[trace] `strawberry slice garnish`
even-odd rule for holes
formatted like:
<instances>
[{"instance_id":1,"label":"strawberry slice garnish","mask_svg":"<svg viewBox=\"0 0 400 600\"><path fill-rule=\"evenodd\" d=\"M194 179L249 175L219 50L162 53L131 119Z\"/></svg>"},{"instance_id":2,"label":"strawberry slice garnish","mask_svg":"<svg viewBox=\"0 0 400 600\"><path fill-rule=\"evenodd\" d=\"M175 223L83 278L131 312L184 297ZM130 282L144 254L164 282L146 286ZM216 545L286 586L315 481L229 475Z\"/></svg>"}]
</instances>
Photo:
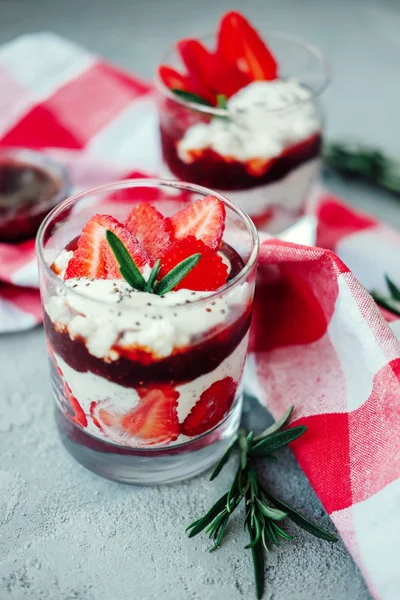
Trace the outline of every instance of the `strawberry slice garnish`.
<instances>
[{"instance_id":1,"label":"strawberry slice garnish","mask_svg":"<svg viewBox=\"0 0 400 600\"><path fill-rule=\"evenodd\" d=\"M225 225L225 217L226 213L224 204L214 196L208 196L199 200L180 211L171 218L173 233L174 238L179 240L189 236L194 236L208 246L214 249L218 248L221 241Z\"/></svg>"},{"instance_id":2,"label":"strawberry slice garnish","mask_svg":"<svg viewBox=\"0 0 400 600\"><path fill-rule=\"evenodd\" d=\"M184 39L177 42L177 49L189 73L195 89L199 96L207 100L212 104L216 104L216 91L218 87L214 89L213 77L215 70L215 57L200 41L193 39Z\"/></svg>"},{"instance_id":3,"label":"strawberry slice garnish","mask_svg":"<svg viewBox=\"0 0 400 600\"><path fill-rule=\"evenodd\" d=\"M161 213L153 206L147 203L142 203L133 208L127 219L125 224L128 230L135 236L142 246L147 254L152 264L167 250L171 243L171 237L172 229L170 221L165 219Z\"/></svg>"},{"instance_id":4,"label":"strawberry slice garnish","mask_svg":"<svg viewBox=\"0 0 400 600\"><path fill-rule=\"evenodd\" d=\"M228 270L227 266L217 252L205 245L201 240L197 240L194 236L189 236L184 239L176 241L169 248L161 259L161 267L159 278L161 279L177 265L186 258L198 253L202 255L199 261L174 289L187 289L201 291L212 291L217 289L225 284L228 276Z\"/></svg>"},{"instance_id":5,"label":"strawberry slice garnish","mask_svg":"<svg viewBox=\"0 0 400 600\"><path fill-rule=\"evenodd\" d=\"M278 65L276 60L259 34L246 19L243 15L236 11L231 11L226 13L221 21L218 39L218 54L223 60L224 64L230 65L236 68L238 72L250 77L250 81L263 80L273 80L277 78L278 74Z\"/></svg>"},{"instance_id":6,"label":"strawberry slice garnish","mask_svg":"<svg viewBox=\"0 0 400 600\"><path fill-rule=\"evenodd\" d=\"M192 437L202 434L216 426L229 412L234 401L237 385L231 377L225 377L225 378L212 384L210 387L201 394L200 398L184 421L181 427L182 434Z\"/></svg>"},{"instance_id":7,"label":"strawberry slice garnish","mask_svg":"<svg viewBox=\"0 0 400 600\"><path fill-rule=\"evenodd\" d=\"M196 91L192 88L190 77L183 75L171 67L164 65L160 65L158 70L159 76L162 82L170 89L174 89L192 92Z\"/></svg>"},{"instance_id":8,"label":"strawberry slice garnish","mask_svg":"<svg viewBox=\"0 0 400 600\"><path fill-rule=\"evenodd\" d=\"M115 442L133 445L151 445L171 442L177 439L180 432L180 428L177 413L177 401L180 395L171 385L157 385L144 388L135 389L140 398L138 405L133 408L126 409L122 407L113 405L106 401L91 404L90 411L95 425Z\"/></svg>"},{"instance_id":9,"label":"strawberry slice garnish","mask_svg":"<svg viewBox=\"0 0 400 600\"><path fill-rule=\"evenodd\" d=\"M106 240L106 233L107 229L113 231L121 240L134 260L140 271L148 262L148 257L138 240L134 238L131 233L114 218L108 215L101 215L97 214L89 220L85 226L79 239L77 245L74 255L71 259L65 272L64 279L79 277L100 279L113 278L122 278L120 273L118 264Z\"/></svg>"}]
</instances>

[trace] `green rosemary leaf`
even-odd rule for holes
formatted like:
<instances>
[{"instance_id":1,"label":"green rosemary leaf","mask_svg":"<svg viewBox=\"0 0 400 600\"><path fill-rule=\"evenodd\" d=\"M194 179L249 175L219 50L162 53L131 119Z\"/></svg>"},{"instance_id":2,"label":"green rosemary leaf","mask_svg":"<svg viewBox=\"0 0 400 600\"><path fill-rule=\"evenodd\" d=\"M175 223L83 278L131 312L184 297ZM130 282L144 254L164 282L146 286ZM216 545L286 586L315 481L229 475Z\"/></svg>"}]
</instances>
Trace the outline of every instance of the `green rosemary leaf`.
<instances>
[{"instance_id":1,"label":"green rosemary leaf","mask_svg":"<svg viewBox=\"0 0 400 600\"><path fill-rule=\"evenodd\" d=\"M170 90L176 95L185 101L203 105L212 107L212 104L200 96L196 94L182 90L174 88Z\"/></svg>"},{"instance_id":2,"label":"green rosemary leaf","mask_svg":"<svg viewBox=\"0 0 400 600\"><path fill-rule=\"evenodd\" d=\"M226 515L226 510L225 510L215 517L215 518L211 523L205 530L205 531L209 536L211 539L214 535L216 531L217 532L221 525Z\"/></svg>"},{"instance_id":3,"label":"green rosemary leaf","mask_svg":"<svg viewBox=\"0 0 400 600\"><path fill-rule=\"evenodd\" d=\"M129 285L140 291L145 291L146 282L129 253L119 238L111 231L107 229L106 234L106 239L119 265L121 275L122 275Z\"/></svg>"},{"instance_id":4,"label":"green rosemary leaf","mask_svg":"<svg viewBox=\"0 0 400 600\"><path fill-rule=\"evenodd\" d=\"M147 282L146 285L145 291L148 292L152 292L153 290L154 285L160 270L160 259L158 259L154 265L152 269Z\"/></svg>"},{"instance_id":5,"label":"green rosemary leaf","mask_svg":"<svg viewBox=\"0 0 400 600\"><path fill-rule=\"evenodd\" d=\"M303 426L296 426L283 431L278 431L270 435L259 442L249 451L249 456L254 457L263 457L290 443L302 435L307 431L307 427Z\"/></svg>"},{"instance_id":6,"label":"green rosemary leaf","mask_svg":"<svg viewBox=\"0 0 400 600\"><path fill-rule=\"evenodd\" d=\"M396 285L389 277L386 273L385 278L386 282L391 294L392 299L397 300L395 301L400 301L400 290Z\"/></svg>"},{"instance_id":7,"label":"green rosemary leaf","mask_svg":"<svg viewBox=\"0 0 400 600\"><path fill-rule=\"evenodd\" d=\"M264 502L261 502L257 497L256 502L259 509L264 515L270 519L275 520L281 520L287 517L287 513L277 509L271 507Z\"/></svg>"},{"instance_id":8,"label":"green rosemary leaf","mask_svg":"<svg viewBox=\"0 0 400 600\"><path fill-rule=\"evenodd\" d=\"M270 551L268 547L267 540L267 536L266 527L264 527L264 528L262 531L262 543L264 548L267 552L271 552Z\"/></svg>"},{"instance_id":9,"label":"green rosemary leaf","mask_svg":"<svg viewBox=\"0 0 400 600\"><path fill-rule=\"evenodd\" d=\"M227 96L223 94L217 94L217 106L218 108L226 110L227 108Z\"/></svg>"},{"instance_id":10,"label":"green rosemary leaf","mask_svg":"<svg viewBox=\"0 0 400 600\"><path fill-rule=\"evenodd\" d=\"M238 488L238 480L240 472L239 468L235 476L231 486L228 492L226 504L226 509L228 513L232 512L232 508L231 504L235 505L234 501L232 504L232 499L239 494L240 494L240 492Z\"/></svg>"},{"instance_id":11,"label":"green rosemary leaf","mask_svg":"<svg viewBox=\"0 0 400 600\"><path fill-rule=\"evenodd\" d=\"M288 422L292 413L294 407L292 404L282 417L254 438L254 441L258 441L279 430Z\"/></svg>"},{"instance_id":12,"label":"green rosemary leaf","mask_svg":"<svg viewBox=\"0 0 400 600\"><path fill-rule=\"evenodd\" d=\"M227 526L228 524L229 519L229 515L226 515L224 520L221 525L219 530L218 535L216 538L214 546L209 550L210 553L215 551L219 546L221 542Z\"/></svg>"},{"instance_id":13,"label":"green rosemary leaf","mask_svg":"<svg viewBox=\"0 0 400 600\"><path fill-rule=\"evenodd\" d=\"M256 590L256 594L257 600L261 600L264 592L264 582L265 578L264 571L264 556L262 542L258 541L251 549L254 569L254 573ZM251 533L250 536L251 539Z\"/></svg>"},{"instance_id":14,"label":"green rosemary leaf","mask_svg":"<svg viewBox=\"0 0 400 600\"><path fill-rule=\"evenodd\" d=\"M214 480L219 474L225 465L228 461L237 443L237 439L234 440L234 441L228 448L214 469L210 477L210 481Z\"/></svg>"},{"instance_id":15,"label":"green rosemary leaf","mask_svg":"<svg viewBox=\"0 0 400 600\"><path fill-rule=\"evenodd\" d=\"M294 538L283 530L281 527L279 527L275 521L271 521L271 525L274 530L275 530L276 534L283 538L284 539L286 539L290 541L293 541Z\"/></svg>"},{"instance_id":16,"label":"green rosemary leaf","mask_svg":"<svg viewBox=\"0 0 400 600\"><path fill-rule=\"evenodd\" d=\"M189 537L193 537L199 533L208 526L221 511L225 509L228 494L226 493L220 498L202 518L196 521L187 527L186 532L190 531L188 535Z\"/></svg>"},{"instance_id":17,"label":"green rosemary leaf","mask_svg":"<svg viewBox=\"0 0 400 600\"><path fill-rule=\"evenodd\" d=\"M382 307L396 315L400 316L400 302L393 299L388 296L384 296L377 292L374 291L370 293L372 297L378 305Z\"/></svg>"},{"instance_id":18,"label":"green rosemary leaf","mask_svg":"<svg viewBox=\"0 0 400 600\"><path fill-rule=\"evenodd\" d=\"M201 253L196 253L182 261L167 273L163 279L159 282L155 288L155 293L159 295L163 295L171 290L182 281L187 274L197 265L201 257Z\"/></svg>"},{"instance_id":19,"label":"green rosemary leaf","mask_svg":"<svg viewBox=\"0 0 400 600\"><path fill-rule=\"evenodd\" d=\"M260 522L257 516L255 514L254 521L254 537L250 542L250 543L245 546L245 549L250 549L254 547L260 540L262 531Z\"/></svg>"},{"instance_id":20,"label":"green rosemary leaf","mask_svg":"<svg viewBox=\"0 0 400 600\"><path fill-rule=\"evenodd\" d=\"M240 429L238 439L240 451L240 455L241 469L243 470L246 468L247 464L247 459L248 445L246 432L242 429Z\"/></svg>"},{"instance_id":21,"label":"green rosemary leaf","mask_svg":"<svg viewBox=\"0 0 400 600\"><path fill-rule=\"evenodd\" d=\"M266 495L273 503L277 508L287 513L288 518L307 531L311 534L327 541L333 542L337 542L337 538L333 535L327 532L323 529L318 526L299 513L294 509L274 496L267 490L263 489L263 490Z\"/></svg>"},{"instance_id":22,"label":"green rosemary leaf","mask_svg":"<svg viewBox=\"0 0 400 600\"><path fill-rule=\"evenodd\" d=\"M279 546L279 541L277 537L274 529L272 526L272 521L267 519L266 523L265 528L268 534L268 536L270 540L275 546Z\"/></svg>"}]
</instances>

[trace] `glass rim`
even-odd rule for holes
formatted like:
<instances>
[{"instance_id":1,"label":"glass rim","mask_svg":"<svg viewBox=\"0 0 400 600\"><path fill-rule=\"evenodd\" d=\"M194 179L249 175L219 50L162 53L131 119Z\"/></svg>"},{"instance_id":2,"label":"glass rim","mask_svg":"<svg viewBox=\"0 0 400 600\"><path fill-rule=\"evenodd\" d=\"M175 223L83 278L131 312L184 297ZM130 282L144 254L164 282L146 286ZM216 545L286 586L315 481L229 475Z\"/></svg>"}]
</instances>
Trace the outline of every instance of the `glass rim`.
<instances>
[{"instance_id":1,"label":"glass rim","mask_svg":"<svg viewBox=\"0 0 400 600\"><path fill-rule=\"evenodd\" d=\"M5 146L0 148L0 159L7 157L11 159L17 159L29 166L33 166L45 171L53 180L58 174L60 185L60 189L46 201L40 203L36 203L29 211L29 217L33 217L44 212L48 209L52 211L59 205L61 201L67 198L71 190L71 183L68 171L64 165L44 152L44 153L24 147L9 147ZM15 214L5 218L3 222L16 220ZM49 172L53 169L59 173Z\"/></svg>"},{"instance_id":2,"label":"glass rim","mask_svg":"<svg viewBox=\"0 0 400 600\"><path fill-rule=\"evenodd\" d=\"M206 304L235 287L245 280L257 261L260 243L257 230L253 222L246 212L237 206L230 200L221 194L203 186L172 180L152 178L139 178L122 180L88 189L73 195L56 205L48 214L42 222L36 236L35 250L39 264L44 268L47 277L68 293L103 306L114 306L114 303L88 296L66 285L65 281L59 278L46 262L44 255L44 237L48 228L56 217L65 209L71 207L78 201L96 194L124 189L132 187L161 187L181 189L204 196L211 195L215 196L238 215L245 224L250 234L253 245L249 256L239 273L223 286L212 292L207 292L207 296L184 305L185 309L189 309ZM179 310L179 305L165 306L165 309ZM134 307L119 307L118 310L131 311Z\"/></svg>"},{"instance_id":3,"label":"glass rim","mask_svg":"<svg viewBox=\"0 0 400 600\"><path fill-rule=\"evenodd\" d=\"M317 59L321 65L324 76L319 86L314 90L310 90L311 94L309 98L302 100L298 100L284 107L275 109L269 109L267 112L272 114L281 112L299 104L305 103L317 97L326 89L330 82L332 77L330 64L326 56L320 48L312 43L300 37L284 32L277 30L271 30L266 32L262 32L262 36L273 38L283 41L288 42L293 45L304 48ZM188 101L174 94L164 83L160 78L157 70L154 82L157 89L168 98L189 109L195 110L199 112L214 116L225 117L229 115L229 111L227 109L209 106L192 101ZM177 52L175 43L168 47L162 58L161 64L167 64L168 57ZM215 32L194 36L195 38L204 41L210 38L215 38Z\"/></svg>"}]
</instances>

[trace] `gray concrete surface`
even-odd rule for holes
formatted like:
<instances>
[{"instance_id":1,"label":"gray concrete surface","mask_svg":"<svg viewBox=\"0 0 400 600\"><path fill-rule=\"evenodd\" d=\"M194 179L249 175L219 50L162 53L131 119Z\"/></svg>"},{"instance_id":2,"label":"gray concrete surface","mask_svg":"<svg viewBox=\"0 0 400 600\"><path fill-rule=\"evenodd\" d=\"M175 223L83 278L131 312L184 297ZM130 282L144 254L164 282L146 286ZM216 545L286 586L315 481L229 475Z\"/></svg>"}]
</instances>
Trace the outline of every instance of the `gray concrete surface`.
<instances>
[{"instance_id":1,"label":"gray concrete surface","mask_svg":"<svg viewBox=\"0 0 400 600\"><path fill-rule=\"evenodd\" d=\"M236 522L221 550L209 555L207 538L186 539L183 528L223 492L230 478L229 469L211 486L205 476L173 486L142 488L124 486L98 478L77 465L62 448L55 431L43 335L41 328L24 334L5 335L0 338L1 391L0 402L0 600L161 600L232 600L253 598L253 584L249 553L242 550L245 541L240 523ZM328 135L335 137L350 136L380 145L386 151L399 154L398 133L398 99L400 90L397 71L400 60L400 6L397 0L269 0L248 0L246 11L262 27L286 30L314 41L330 56L335 78L324 99L328 117ZM243 7L243 2L230 0L68 0L0 0L0 44L28 31L51 30L76 41L145 76L150 76L163 49L178 36L210 29L220 13L231 7ZM333 547L296 530L296 543L283 545L268 557L266 600L366 600L370 597L361 576L341 542ZM279 469L271 468L266 475L280 494L329 528L330 522L290 453L282 453ZM349 201L400 227L400 207L389 197L331 179L330 186Z\"/></svg>"}]
</instances>

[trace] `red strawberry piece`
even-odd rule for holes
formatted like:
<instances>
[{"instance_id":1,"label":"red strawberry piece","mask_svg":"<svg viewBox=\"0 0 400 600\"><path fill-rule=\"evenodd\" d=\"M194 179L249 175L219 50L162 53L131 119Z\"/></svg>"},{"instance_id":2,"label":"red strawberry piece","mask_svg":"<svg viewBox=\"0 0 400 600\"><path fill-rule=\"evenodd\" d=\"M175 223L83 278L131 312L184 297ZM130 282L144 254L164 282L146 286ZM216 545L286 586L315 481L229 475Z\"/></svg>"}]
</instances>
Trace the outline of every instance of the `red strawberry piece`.
<instances>
[{"instance_id":1,"label":"red strawberry piece","mask_svg":"<svg viewBox=\"0 0 400 600\"><path fill-rule=\"evenodd\" d=\"M182 39L177 44L177 49L187 69L192 82L197 91L200 96L214 104L216 103L216 92L220 90L214 86L213 77L215 66L215 57L200 41L193 39Z\"/></svg>"},{"instance_id":2,"label":"red strawberry piece","mask_svg":"<svg viewBox=\"0 0 400 600\"><path fill-rule=\"evenodd\" d=\"M92 402L90 409L94 424L114 441L118 443L130 443L130 445L149 445L172 442L178 438L180 430L177 412L177 401L180 394L170 385L159 385L146 388L140 388L136 390L140 398L139 403L133 408L126 409L112 405L107 401L97 403Z\"/></svg>"},{"instance_id":3,"label":"red strawberry piece","mask_svg":"<svg viewBox=\"0 0 400 600\"><path fill-rule=\"evenodd\" d=\"M183 75L174 69L170 67L165 65L161 65L158 70L161 81L171 90L176 89L190 92L194 93L195 91L191 83L190 77Z\"/></svg>"},{"instance_id":4,"label":"red strawberry piece","mask_svg":"<svg viewBox=\"0 0 400 600\"><path fill-rule=\"evenodd\" d=\"M194 236L208 246L214 249L218 248L224 232L226 211L223 202L212 196L208 196L190 205L173 216L171 220L173 231L173 235L175 239L182 239L188 236Z\"/></svg>"},{"instance_id":5,"label":"red strawberry piece","mask_svg":"<svg viewBox=\"0 0 400 600\"><path fill-rule=\"evenodd\" d=\"M70 420L82 427L87 427L88 423L87 418L80 404L73 394L69 386L65 382L65 393L71 408L73 411L73 415L66 413Z\"/></svg>"},{"instance_id":6,"label":"red strawberry piece","mask_svg":"<svg viewBox=\"0 0 400 600\"><path fill-rule=\"evenodd\" d=\"M228 268L216 251L205 245L201 240L197 240L193 235L181 240L175 241L166 252L161 260L161 268L159 278L163 277L174 267L183 260L196 253L201 253L201 258L197 264L182 280L174 289L187 289L201 291L212 291L217 289L225 284L228 276Z\"/></svg>"},{"instance_id":7,"label":"red strawberry piece","mask_svg":"<svg viewBox=\"0 0 400 600\"><path fill-rule=\"evenodd\" d=\"M122 241L140 270L148 263L148 258L145 252L136 239L115 219L108 215L101 215L97 214L89 220L83 229L73 256L70 260L64 276L64 280L75 277L81 277L101 279L112 278L121 278L117 262L106 239L106 230L109 229L115 233Z\"/></svg>"},{"instance_id":8,"label":"red strawberry piece","mask_svg":"<svg viewBox=\"0 0 400 600\"><path fill-rule=\"evenodd\" d=\"M278 72L278 65L276 60L259 34L245 18L243 15L236 11L231 11L226 13L221 21L220 28L218 50L219 55L223 58L225 64L236 67L239 72L249 76L251 81L260 80L272 80L277 78Z\"/></svg>"},{"instance_id":9,"label":"red strawberry piece","mask_svg":"<svg viewBox=\"0 0 400 600\"><path fill-rule=\"evenodd\" d=\"M225 377L225 378L212 384L210 387L201 394L200 398L184 421L181 427L181 433L190 437L200 435L216 426L229 412L234 401L237 385L231 377Z\"/></svg>"},{"instance_id":10,"label":"red strawberry piece","mask_svg":"<svg viewBox=\"0 0 400 600\"><path fill-rule=\"evenodd\" d=\"M152 264L165 253L171 242L171 237L172 229L170 221L165 219L161 213L154 207L147 203L142 203L132 209L127 219L125 224L127 228L138 240L149 257Z\"/></svg>"}]
</instances>

